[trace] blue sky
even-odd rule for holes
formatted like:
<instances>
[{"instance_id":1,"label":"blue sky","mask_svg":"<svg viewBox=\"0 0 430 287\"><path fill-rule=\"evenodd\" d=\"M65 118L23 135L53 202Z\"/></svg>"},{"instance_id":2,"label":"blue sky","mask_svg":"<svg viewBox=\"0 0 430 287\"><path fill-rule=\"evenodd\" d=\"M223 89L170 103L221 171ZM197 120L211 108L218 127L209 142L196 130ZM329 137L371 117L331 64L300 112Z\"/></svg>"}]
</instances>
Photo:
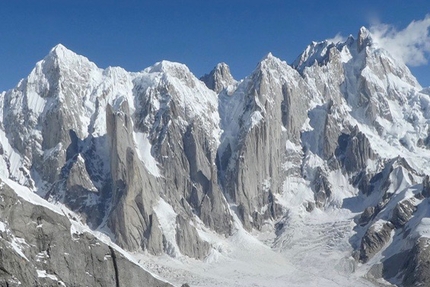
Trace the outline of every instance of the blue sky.
<instances>
[{"instance_id":1,"label":"blue sky","mask_svg":"<svg viewBox=\"0 0 430 287\"><path fill-rule=\"evenodd\" d=\"M14 87L20 79L27 76L37 61L41 60L53 46L60 43L79 54L86 56L100 67L121 66L130 71L139 71L163 59L185 63L197 77L209 72L218 62L225 62L230 66L234 77L240 79L251 73L260 59L269 52L290 63L301 53L310 42L332 38L339 34L343 36L356 35L361 26L382 28L381 23L389 24L393 34L404 29L414 20L423 20L430 11L430 1L426 0L320 1L285 1L199 0L120 1L108 0L103 1L31 0L15 0L0 2L0 91ZM430 65L422 61L412 69L422 86L430 86ZM420 51L426 59L430 59L428 51ZM396 41L406 41L402 38Z\"/></svg>"}]
</instances>

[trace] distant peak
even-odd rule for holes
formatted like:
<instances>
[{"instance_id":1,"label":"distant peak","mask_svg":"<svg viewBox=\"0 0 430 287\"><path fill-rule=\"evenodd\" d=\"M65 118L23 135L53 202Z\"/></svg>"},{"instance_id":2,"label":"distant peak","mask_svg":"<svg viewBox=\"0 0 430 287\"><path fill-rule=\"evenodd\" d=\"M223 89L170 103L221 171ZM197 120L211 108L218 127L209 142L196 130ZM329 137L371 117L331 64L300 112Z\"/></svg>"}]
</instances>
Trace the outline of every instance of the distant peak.
<instances>
[{"instance_id":1,"label":"distant peak","mask_svg":"<svg viewBox=\"0 0 430 287\"><path fill-rule=\"evenodd\" d=\"M215 68L214 70L221 70L219 71L227 70L229 71L230 70L229 67L226 63L222 62L220 63L218 63Z\"/></svg>"},{"instance_id":2,"label":"distant peak","mask_svg":"<svg viewBox=\"0 0 430 287\"><path fill-rule=\"evenodd\" d=\"M50 52L62 51L67 50L69 50L62 44L60 43L58 44L52 48Z\"/></svg>"},{"instance_id":3,"label":"distant peak","mask_svg":"<svg viewBox=\"0 0 430 287\"><path fill-rule=\"evenodd\" d=\"M361 34L365 35L363 34L369 35L370 33L369 31L366 27L362 26L359 30L359 35Z\"/></svg>"},{"instance_id":4,"label":"distant peak","mask_svg":"<svg viewBox=\"0 0 430 287\"><path fill-rule=\"evenodd\" d=\"M168 73L175 73L173 74L182 73L190 73L190 72L187 66L183 64L166 60L162 60L162 61L156 63L152 66L146 69L145 70L149 72Z\"/></svg>"},{"instance_id":5,"label":"distant peak","mask_svg":"<svg viewBox=\"0 0 430 287\"><path fill-rule=\"evenodd\" d=\"M370 31L366 28L363 26L359 29L357 40L357 45L358 51L364 50L363 49L367 46L373 45L372 44L373 42Z\"/></svg>"},{"instance_id":6,"label":"distant peak","mask_svg":"<svg viewBox=\"0 0 430 287\"><path fill-rule=\"evenodd\" d=\"M210 73L217 74L223 78L230 77L231 77L230 67L225 63L224 62L218 63L215 68Z\"/></svg>"},{"instance_id":7,"label":"distant peak","mask_svg":"<svg viewBox=\"0 0 430 287\"><path fill-rule=\"evenodd\" d=\"M327 54L331 47L337 46L332 42L326 40L324 41L316 42L314 41L299 55L293 63L292 66L301 73L302 73L305 67L312 66L316 62L320 63L325 61L327 57Z\"/></svg>"},{"instance_id":8,"label":"distant peak","mask_svg":"<svg viewBox=\"0 0 430 287\"><path fill-rule=\"evenodd\" d=\"M55 46L50 50L49 55L61 58L65 57L76 56L77 56L77 54L67 48L62 44L60 43Z\"/></svg>"},{"instance_id":9,"label":"distant peak","mask_svg":"<svg viewBox=\"0 0 430 287\"><path fill-rule=\"evenodd\" d=\"M226 63L222 62L217 64L214 68L209 74L205 74L204 76L199 79L204 82L208 88L218 93L227 88L231 85L235 83L235 81L231 74L229 66Z\"/></svg>"},{"instance_id":10,"label":"distant peak","mask_svg":"<svg viewBox=\"0 0 430 287\"><path fill-rule=\"evenodd\" d=\"M89 61L89 59L83 56L79 55L65 47L63 44L58 44L52 48L47 56L41 62L42 65L47 66L54 66L67 70L72 69L76 69L78 65L82 67L84 65L89 67L92 69L97 69L97 66L93 63Z\"/></svg>"},{"instance_id":11,"label":"distant peak","mask_svg":"<svg viewBox=\"0 0 430 287\"><path fill-rule=\"evenodd\" d=\"M267 54L261 59L260 64L261 67L261 64L265 63L267 64L271 63L271 65L275 63L278 63L282 62L280 59L275 56L270 52Z\"/></svg>"},{"instance_id":12,"label":"distant peak","mask_svg":"<svg viewBox=\"0 0 430 287\"><path fill-rule=\"evenodd\" d=\"M268 52L262 59L263 62L265 60L276 59L275 55L274 57L273 54L270 52Z\"/></svg>"}]
</instances>

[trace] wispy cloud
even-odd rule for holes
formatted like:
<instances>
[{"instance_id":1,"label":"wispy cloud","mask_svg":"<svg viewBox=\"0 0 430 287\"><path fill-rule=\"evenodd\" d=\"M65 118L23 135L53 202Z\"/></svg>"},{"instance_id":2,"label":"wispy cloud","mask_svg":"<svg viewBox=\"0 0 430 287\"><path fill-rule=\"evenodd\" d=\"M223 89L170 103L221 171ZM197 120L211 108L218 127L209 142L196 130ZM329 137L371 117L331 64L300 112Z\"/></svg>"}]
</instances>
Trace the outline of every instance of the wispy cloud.
<instances>
[{"instance_id":1,"label":"wispy cloud","mask_svg":"<svg viewBox=\"0 0 430 287\"><path fill-rule=\"evenodd\" d=\"M333 42L332 43L336 44L340 42L343 42L347 39L344 37L339 33L334 37L326 40L329 42Z\"/></svg>"},{"instance_id":2,"label":"wispy cloud","mask_svg":"<svg viewBox=\"0 0 430 287\"><path fill-rule=\"evenodd\" d=\"M430 13L422 20L412 21L404 30L397 30L393 25L385 24L375 24L370 27L370 31L375 42L392 54L392 56L410 66L418 66L427 64L430 53Z\"/></svg>"}]
</instances>

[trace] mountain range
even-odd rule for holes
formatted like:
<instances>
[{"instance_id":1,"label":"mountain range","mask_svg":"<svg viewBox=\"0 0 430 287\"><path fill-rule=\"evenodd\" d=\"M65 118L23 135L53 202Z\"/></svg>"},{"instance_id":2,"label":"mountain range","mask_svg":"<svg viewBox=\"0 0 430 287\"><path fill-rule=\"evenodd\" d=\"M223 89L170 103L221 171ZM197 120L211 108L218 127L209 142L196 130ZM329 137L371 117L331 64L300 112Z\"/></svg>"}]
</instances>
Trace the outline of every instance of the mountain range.
<instances>
[{"instance_id":1,"label":"mountain range","mask_svg":"<svg viewBox=\"0 0 430 287\"><path fill-rule=\"evenodd\" d=\"M240 81L234 79L227 64L221 63L198 80L184 64L162 61L139 72L128 72L119 67L100 68L86 58L76 54L60 44L54 47L16 87L0 94L0 286L166 286L188 284L192 286L426 286L430 284L430 125L430 88L422 88L407 67L378 45L364 26L356 37L350 36L343 42L312 42L291 65L268 53L250 75Z\"/></svg>"}]
</instances>

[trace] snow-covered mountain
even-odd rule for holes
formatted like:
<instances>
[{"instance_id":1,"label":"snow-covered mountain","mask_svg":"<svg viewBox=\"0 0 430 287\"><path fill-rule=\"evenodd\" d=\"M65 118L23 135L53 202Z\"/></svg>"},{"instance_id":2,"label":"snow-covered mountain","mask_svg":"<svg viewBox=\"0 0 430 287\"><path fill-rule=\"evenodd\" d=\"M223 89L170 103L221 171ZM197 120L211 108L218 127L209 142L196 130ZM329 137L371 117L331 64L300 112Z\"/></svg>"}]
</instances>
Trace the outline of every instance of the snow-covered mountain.
<instances>
[{"instance_id":1,"label":"snow-covered mountain","mask_svg":"<svg viewBox=\"0 0 430 287\"><path fill-rule=\"evenodd\" d=\"M0 205L0 228L6 236L0 236L1 245L14 247L1 267L0 279L11 284L23 280L14 262L23 258L32 263L34 282L47 285L46 277L65 285L93 283L72 281L60 274L79 272L64 263L67 259L49 254L52 247L39 243L44 219L54 226L77 226L66 222L79 219L88 226L87 233L103 242L112 253L113 247L131 252L136 268L145 268L176 284L188 283L194 286L375 286L381 285L412 286L430 284L429 245L430 149L430 92L421 87L405 65L397 61L375 43L369 31L362 27L356 38L351 36L344 42L314 42L290 65L270 54L266 55L248 77L239 81L233 78L227 65L223 62L199 80L182 64L162 61L140 72L131 73L115 66L104 70L61 45L56 46L15 88L0 94L0 177L3 181L1 196L16 189L16 196L32 206L35 192L48 210L55 204L67 217L46 211L9 216L16 211L10 204ZM118 269L125 267L114 262L113 275L117 283L134 284L118 278ZM168 284L152 278L142 269L147 285ZM85 270L92 277L100 276L97 268ZM26 231L23 222L35 225L36 231ZM43 266L39 264L41 253L47 263ZM97 256L93 256L85 262L91 265ZM60 240L51 232L51 241ZM109 236L112 243L100 234Z\"/></svg>"}]
</instances>

